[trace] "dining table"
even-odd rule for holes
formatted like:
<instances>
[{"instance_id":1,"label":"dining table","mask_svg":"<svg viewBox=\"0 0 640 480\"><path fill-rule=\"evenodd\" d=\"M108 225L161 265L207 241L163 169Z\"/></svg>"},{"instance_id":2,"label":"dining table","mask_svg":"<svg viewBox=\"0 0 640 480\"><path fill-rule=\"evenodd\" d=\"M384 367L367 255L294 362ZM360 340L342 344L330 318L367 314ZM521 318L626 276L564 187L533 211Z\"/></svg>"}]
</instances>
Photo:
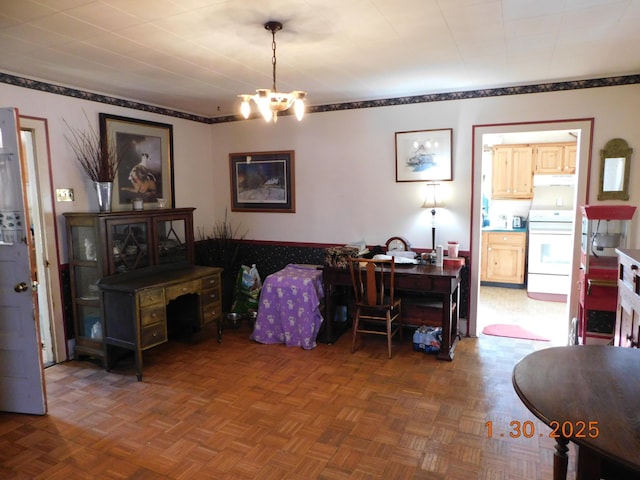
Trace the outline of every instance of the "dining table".
<instances>
[{"instance_id":1,"label":"dining table","mask_svg":"<svg viewBox=\"0 0 640 480\"><path fill-rule=\"evenodd\" d=\"M569 346L545 348L529 354L514 366L512 378L514 389L525 406L550 428L549 432L539 433L555 439L556 443L554 457L553 480L565 480L567 476L569 441L577 445L576 480L623 480L640 479L640 350L603 345L574 345Z\"/></svg>"},{"instance_id":2,"label":"dining table","mask_svg":"<svg viewBox=\"0 0 640 480\"><path fill-rule=\"evenodd\" d=\"M431 304L439 316L437 323L442 329L442 342L436 357L440 360L453 361L457 344L461 336L458 326L459 322L460 287L462 278L463 262L452 262L441 266L426 264L418 264L396 265L395 272L395 293L399 298L403 298L403 325L411 324L406 317L413 294L428 295L436 301ZM349 268L324 266L322 270L325 298L327 322L327 334L330 339L335 326L332 321L335 315L335 307L334 294L336 287L345 286L352 288L352 280ZM418 327L421 323L420 319L414 326ZM391 273L386 269L386 274Z\"/></svg>"}]
</instances>

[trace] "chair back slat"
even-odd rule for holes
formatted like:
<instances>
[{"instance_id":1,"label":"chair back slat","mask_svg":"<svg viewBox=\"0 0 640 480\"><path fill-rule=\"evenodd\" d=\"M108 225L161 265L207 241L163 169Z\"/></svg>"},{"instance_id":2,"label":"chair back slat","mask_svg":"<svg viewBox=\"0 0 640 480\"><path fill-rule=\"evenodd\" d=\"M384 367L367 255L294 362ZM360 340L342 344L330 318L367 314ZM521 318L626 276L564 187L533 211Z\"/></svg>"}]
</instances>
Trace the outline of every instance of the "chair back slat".
<instances>
[{"instance_id":1,"label":"chair back slat","mask_svg":"<svg viewBox=\"0 0 640 480\"><path fill-rule=\"evenodd\" d=\"M380 303L379 299L382 298L383 293L383 283L381 275L380 277L380 284L377 288L376 281L376 264L368 262L366 265L366 303L369 305L376 305ZM378 288L380 288L380 292L378 292Z\"/></svg>"}]
</instances>

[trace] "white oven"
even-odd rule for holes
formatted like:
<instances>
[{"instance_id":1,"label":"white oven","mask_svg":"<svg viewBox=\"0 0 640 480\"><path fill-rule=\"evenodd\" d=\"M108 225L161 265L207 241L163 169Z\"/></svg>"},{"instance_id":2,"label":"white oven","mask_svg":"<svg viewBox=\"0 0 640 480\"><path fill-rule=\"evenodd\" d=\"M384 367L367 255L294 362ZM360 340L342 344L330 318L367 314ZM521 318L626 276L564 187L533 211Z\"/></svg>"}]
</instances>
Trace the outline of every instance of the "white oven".
<instances>
[{"instance_id":1,"label":"white oven","mask_svg":"<svg viewBox=\"0 0 640 480\"><path fill-rule=\"evenodd\" d=\"M529 235L527 289L529 293L544 293L568 295L570 290L570 280L573 252L573 210L531 210L529 216Z\"/></svg>"}]
</instances>

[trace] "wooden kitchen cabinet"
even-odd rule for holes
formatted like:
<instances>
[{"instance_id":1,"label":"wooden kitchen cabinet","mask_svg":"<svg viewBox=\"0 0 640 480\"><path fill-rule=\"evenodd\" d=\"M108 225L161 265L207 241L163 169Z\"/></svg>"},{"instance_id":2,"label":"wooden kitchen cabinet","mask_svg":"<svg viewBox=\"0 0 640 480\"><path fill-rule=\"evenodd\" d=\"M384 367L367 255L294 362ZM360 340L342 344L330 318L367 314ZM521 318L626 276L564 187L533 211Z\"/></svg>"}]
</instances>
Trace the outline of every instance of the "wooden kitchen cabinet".
<instances>
[{"instance_id":1,"label":"wooden kitchen cabinet","mask_svg":"<svg viewBox=\"0 0 640 480\"><path fill-rule=\"evenodd\" d=\"M621 249L616 251L618 254L618 295L615 330L614 331L614 345L624 347L633 347L638 348L640 345L640 250L631 250Z\"/></svg>"},{"instance_id":2,"label":"wooden kitchen cabinet","mask_svg":"<svg viewBox=\"0 0 640 480\"><path fill-rule=\"evenodd\" d=\"M535 165L534 172L537 174L571 174L575 173L577 148L576 144L547 144L535 146Z\"/></svg>"},{"instance_id":3,"label":"wooden kitchen cabinet","mask_svg":"<svg viewBox=\"0 0 640 480\"><path fill-rule=\"evenodd\" d=\"M135 211L73 213L64 213L66 224L72 307L75 335L75 357L89 356L102 359L104 355L103 333L104 329L98 285L98 281L105 277L156 265L179 264L183 263L192 264L194 260L193 231L193 208L178 208Z\"/></svg>"},{"instance_id":4,"label":"wooden kitchen cabinet","mask_svg":"<svg viewBox=\"0 0 640 480\"><path fill-rule=\"evenodd\" d=\"M497 199L517 199L532 198L533 188L533 155L534 147L527 145L501 145L494 147L493 151L492 174L492 198Z\"/></svg>"},{"instance_id":5,"label":"wooden kitchen cabinet","mask_svg":"<svg viewBox=\"0 0 640 480\"><path fill-rule=\"evenodd\" d=\"M565 145L563 151L564 169L564 173L570 174L574 174L576 171L577 147L577 144Z\"/></svg>"},{"instance_id":6,"label":"wooden kitchen cabinet","mask_svg":"<svg viewBox=\"0 0 640 480\"><path fill-rule=\"evenodd\" d=\"M524 284L525 272L526 244L526 233L522 232L482 232L481 281L486 282L512 284L516 284L520 285Z\"/></svg>"}]
</instances>

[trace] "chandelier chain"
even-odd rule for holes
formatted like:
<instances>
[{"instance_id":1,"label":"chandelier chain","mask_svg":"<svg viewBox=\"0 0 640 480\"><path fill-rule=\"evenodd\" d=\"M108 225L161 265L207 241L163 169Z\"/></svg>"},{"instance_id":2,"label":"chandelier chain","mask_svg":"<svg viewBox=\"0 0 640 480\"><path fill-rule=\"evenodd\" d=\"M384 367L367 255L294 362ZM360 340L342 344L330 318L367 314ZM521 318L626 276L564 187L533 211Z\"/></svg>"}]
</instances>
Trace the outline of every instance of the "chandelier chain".
<instances>
[{"instance_id":1,"label":"chandelier chain","mask_svg":"<svg viewBox=\"0 0 640 480\"><path fill-rule=\"evenodd\" d=\"M273 74L273 91L275 92L277 91L276 86L276 47L275 34L275 30L273 30L272 33L272 48L273 54L272 58Z\"/></svg>"}]
</instances>

